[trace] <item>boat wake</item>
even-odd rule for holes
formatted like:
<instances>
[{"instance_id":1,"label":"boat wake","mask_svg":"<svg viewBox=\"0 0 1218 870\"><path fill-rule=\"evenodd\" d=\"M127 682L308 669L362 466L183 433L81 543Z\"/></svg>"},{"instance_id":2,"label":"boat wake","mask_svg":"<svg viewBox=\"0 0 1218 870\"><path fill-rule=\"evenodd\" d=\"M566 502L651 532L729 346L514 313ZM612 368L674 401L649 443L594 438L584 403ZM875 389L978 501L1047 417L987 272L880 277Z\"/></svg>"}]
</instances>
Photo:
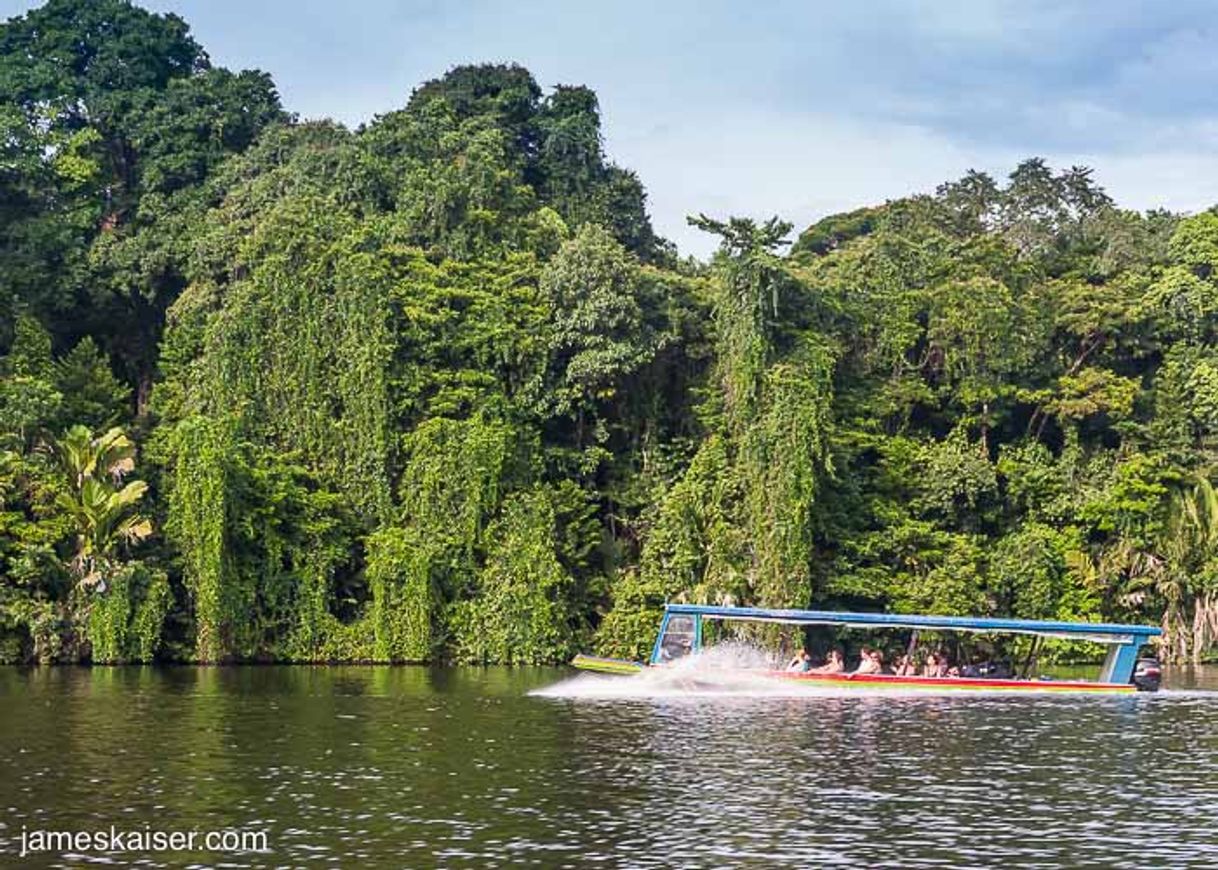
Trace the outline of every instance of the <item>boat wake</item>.
<instances>
[{"instance_id":1,"label":"boat wake","mask_svg":"<svg viewBox=\"0 0 1218 870\"><path fill-rule=\"evenodd\" d=\"M889 687L875 689L782 679L772 674L786 663L761 649L741 642L731 642L716 645L664 668L649 668L629 676L589 673L583 673L529 693L533 697L564 699L664 699L703 698L710 696L745 698L852 697L881 695L888 696L927 696L941 693L935 690Z\"/></svg>"},{"instance_id":2,"label":"boat wake","mask_svg":"<svg viewBox=\"0 0 1218 870\"><path fill-rule=\"evenodd\" d=\"M701 654L683 659L665 668L649 668L629 676L584 673L531 692L532 696L554 698L585 698L596 699L701 696L719 694L744 695L791 695L792 687L765 675L764 671L777 667L779 663L763 650L743 643L724 643L705 649Z\"/></svg>"}]
</instances>

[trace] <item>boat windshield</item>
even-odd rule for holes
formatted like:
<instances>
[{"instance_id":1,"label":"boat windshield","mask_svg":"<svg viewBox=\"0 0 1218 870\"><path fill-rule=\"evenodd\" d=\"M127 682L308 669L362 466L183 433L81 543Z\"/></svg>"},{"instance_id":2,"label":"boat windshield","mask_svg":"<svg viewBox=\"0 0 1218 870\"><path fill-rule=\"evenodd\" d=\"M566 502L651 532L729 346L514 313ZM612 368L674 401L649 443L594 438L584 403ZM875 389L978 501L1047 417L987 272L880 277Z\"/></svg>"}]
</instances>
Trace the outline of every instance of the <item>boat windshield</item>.
<instances>
[{"instance_id":1,"label":"boat windshield","mask_svg":"<svg viewBox=\"0 0 1218 870\"><path fill-rule=\"evenodd\" d=\"M690 654L694 647L695 635L695 622L693 616L683 615L672 615L667 621L664 632L659 645L659 656L661 661L673 661L684 657Z\"/></svg>"}]
</instances>

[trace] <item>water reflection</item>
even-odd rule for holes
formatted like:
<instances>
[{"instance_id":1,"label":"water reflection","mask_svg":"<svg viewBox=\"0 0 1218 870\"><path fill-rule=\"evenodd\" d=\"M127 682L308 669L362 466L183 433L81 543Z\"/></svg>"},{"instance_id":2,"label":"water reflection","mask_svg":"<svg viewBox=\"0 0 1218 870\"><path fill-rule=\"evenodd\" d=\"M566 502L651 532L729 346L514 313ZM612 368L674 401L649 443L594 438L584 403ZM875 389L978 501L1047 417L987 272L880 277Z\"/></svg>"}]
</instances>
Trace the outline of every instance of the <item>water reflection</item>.
<instances>
[{"instance_id":1,"label":"water reflection","mask_svg":"<svg viewBox=\"0 0 1218 870\"><path fill-rule=\"evenodd\" d=\"M1218 693L1218 674L1210 670L1170 673L1171 690L1152 697L690 697L600 700L529 697L528 691L560 676L546 669L266 668L0 670L0 854L11 855L21 826L63 829L151 825L164 829L264 828L270 832L273 856L148 855L144 867L221 862L231 865L448 866L531 863L544 866L765 864L1178 865L1218 862ZM73 860L44 855L40 867L73 864Z\"/></svg>"}]
</instances>

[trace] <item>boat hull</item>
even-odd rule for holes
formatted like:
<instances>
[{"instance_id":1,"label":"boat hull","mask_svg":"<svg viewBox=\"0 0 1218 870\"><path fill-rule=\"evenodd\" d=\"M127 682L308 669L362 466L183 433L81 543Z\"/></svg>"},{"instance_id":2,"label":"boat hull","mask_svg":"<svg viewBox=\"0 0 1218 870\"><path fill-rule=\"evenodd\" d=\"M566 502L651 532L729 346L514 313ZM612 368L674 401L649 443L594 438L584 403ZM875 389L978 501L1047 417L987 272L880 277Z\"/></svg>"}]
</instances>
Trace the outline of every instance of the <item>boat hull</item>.
<instances>
[{"instance_id":1,"label":"boat hull","mask_svg":"<svg viewBox=\"0 0 1218 870\"><path fill-rule=\"evenodd\" d=\"M837 689L878 689L923 690L932 692L955 691L970 691L1033 694L1131 694L1137 691L1135 685L1079 681L995 679L960 677L912 677L878 674L823 674L769 670L754 672L772 679L794 682L805 685ZM581 655L575 657L571 665L582 670L611 675L629 676L653 669L668 669L666 665L649 665L627 660Z\"/></svg>"}]
</instances>

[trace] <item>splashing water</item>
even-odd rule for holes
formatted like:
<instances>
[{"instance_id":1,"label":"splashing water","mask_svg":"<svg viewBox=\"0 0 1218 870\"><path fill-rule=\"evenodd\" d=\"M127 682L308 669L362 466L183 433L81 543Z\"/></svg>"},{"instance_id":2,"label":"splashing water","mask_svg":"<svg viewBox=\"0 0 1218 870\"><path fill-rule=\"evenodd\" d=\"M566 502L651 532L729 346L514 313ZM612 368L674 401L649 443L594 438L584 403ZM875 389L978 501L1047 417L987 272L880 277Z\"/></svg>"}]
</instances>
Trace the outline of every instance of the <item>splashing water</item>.
<instances>
[{"instance_id":1,"label":"splashing water","mask_svg":"<svg viewBox=\"0 0 1218 870\"><path fill-rule=\"evenodd\" d=\"M532 692L533 696L555 698L617 698L692 697L716 695L789 697L793 695L824 694L835 690L775 678L773 672L782 669L782 664L774 654L743 642L724 642L662 668L647 668L637 674L627 676L584 673Z\"/></svg>"}]
</instances>

